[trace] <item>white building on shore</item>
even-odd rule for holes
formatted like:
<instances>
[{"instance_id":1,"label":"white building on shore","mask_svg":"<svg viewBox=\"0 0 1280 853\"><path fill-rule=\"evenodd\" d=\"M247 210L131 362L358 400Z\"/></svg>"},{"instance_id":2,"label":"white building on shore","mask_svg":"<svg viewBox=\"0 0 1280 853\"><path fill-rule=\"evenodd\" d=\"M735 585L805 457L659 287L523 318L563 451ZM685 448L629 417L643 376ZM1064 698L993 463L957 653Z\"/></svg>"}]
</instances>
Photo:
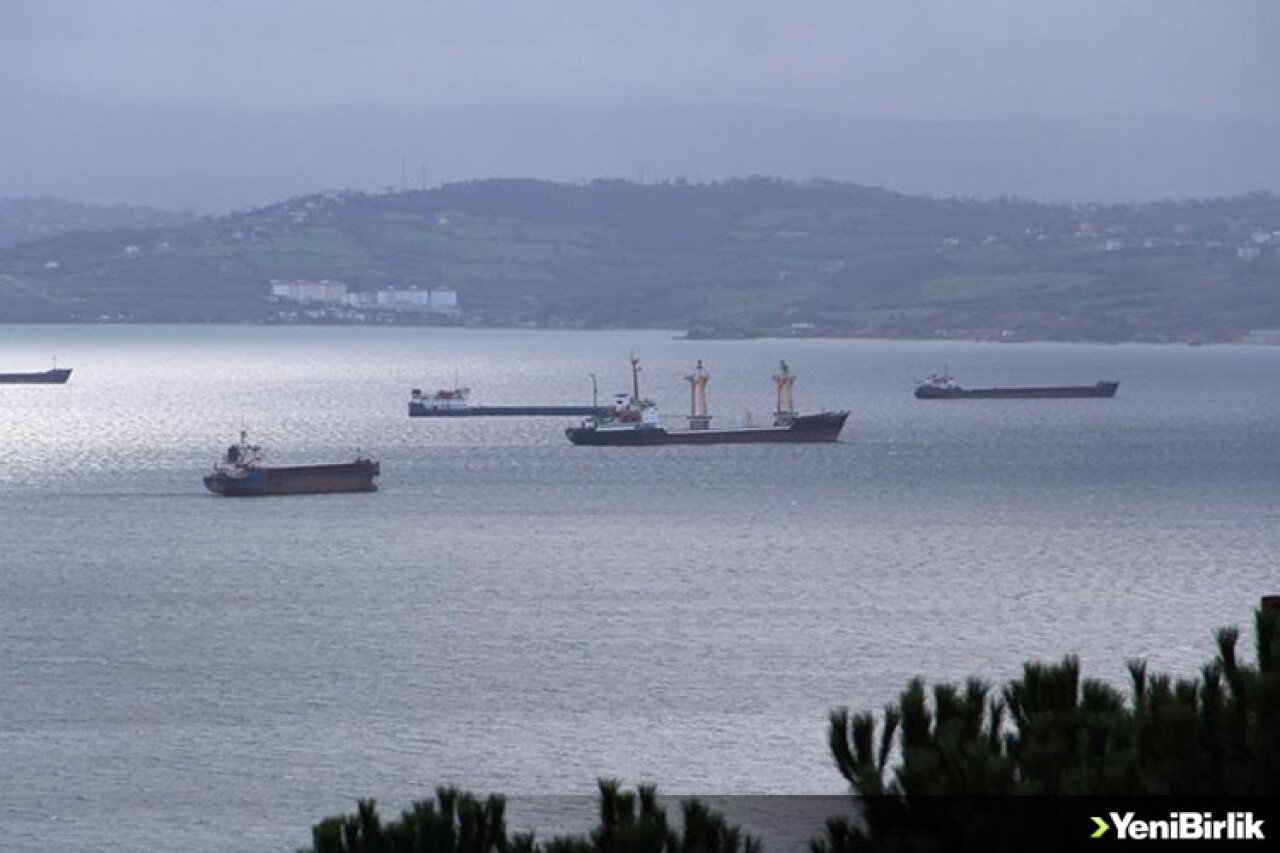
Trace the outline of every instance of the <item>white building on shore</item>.
<instances>
[{"instance_id":1,"label":"white building on shore","mask_svg":"<svg viewBox=\"0 0 1280 853\"><path fill-rule=\"evenodd\" d=\"M349 306L357 308L413 313L455 316L461 311L457 291L445 289L429 289L425 290L413 289L385 289L372 292L359 291L349 294L344 301Z\"/></svg>"},{"instance_id":2,"label":"white building on shore","mask_svg":"<svg viewBox=\"0 0 1280 853\"><path fill-rule=\"evenodd\" d=\"M313 305L343 307L368 311L382 311L449 316L459 316L460 303L457 291L450 289L389 288L372 291L349 291L344 283L330 280L284 279L271 279L271 298Z\"/></svg>"},{"instance_id":3,"label":"white building on shore","mask_svg":"<svg viewBox=\"0 0 1280 853\"><path fill-rule=\"evenodd\" d=\"M271 295L276 298L305 303L324 303L337 304L342 302L347 295L346 284L329 280L281 279L271 279Z\"/></svg>"}]
</instances>

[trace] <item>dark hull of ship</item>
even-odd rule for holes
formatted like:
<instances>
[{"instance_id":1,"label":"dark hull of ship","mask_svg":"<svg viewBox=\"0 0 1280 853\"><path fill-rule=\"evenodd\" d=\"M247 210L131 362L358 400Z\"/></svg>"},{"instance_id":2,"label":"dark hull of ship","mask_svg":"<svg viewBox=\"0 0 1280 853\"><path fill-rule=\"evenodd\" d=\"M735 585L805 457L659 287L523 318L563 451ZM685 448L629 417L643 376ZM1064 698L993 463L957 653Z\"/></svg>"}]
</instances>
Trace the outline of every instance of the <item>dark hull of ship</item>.
<instances>
[{"instance_id":1,"label":"dark hull of ship","mask_svg":"<svg viewBox=\"0 0 1280 853\"><path fill-rule=\"evenodd\" d=\"M916 398L927 400L964 399L1045 399L1068 398L1108 398L1115 397L1119 382L1099 382L1091 386L1081 386L967 389L961 388L937 388L929 386L919 386L915 391Z\"/></svg>"},{"instance_id":2,"label":"dark hull of ship","mask_svg":"<svg viewBox=\"0 0 1280 853\"><path fill-rule=\"evenodd\" d=\"M0 373L0 384L62 384L67 382L73 370L64 368L32 373Z\"/></svg>"},{"instance_id":3,"label":"dark hull of ship","mask_svg":"<svg viewBox=\"0 0 1280 853\"><path fill-rule=\"evenodd\" d=\"M586 416L603 414L606 410L598 407L586 406L471 406L451 409L445 408L435 408L411 401L408 412L410 417L439 417L443 418L460 417L529 416Z\"/></svg>"},{"instance_id":4,"label":"dark hull of ship","mask_svg":"<svg viewBox=\"0 0 1280 853\"><path fill-rule=\"evenodd\" d=\"M209 491L226 496L261 496L369 492L378 490L373 479L380 474L379 463L361 460L353 463L267 468L254 469L240 476L218 472L204 477L204 484Z\"/></svg>"},{"instance_id":5,"label":"dark hull of ship","mask_svg":"<svg viewBox=\"0 0 1280 853\"><path fill-rule=\"evenodd\" d=\"M788 426L748 427L736 429L699 429L669 430L655 426L639 426L619 429L597 428L589 426L573 427L566 430L567 437L574 445L595 446L636 446L759 443L808 443L837 441L849 412L826 412L796 417Z\"/></svg>"}]
</instances>

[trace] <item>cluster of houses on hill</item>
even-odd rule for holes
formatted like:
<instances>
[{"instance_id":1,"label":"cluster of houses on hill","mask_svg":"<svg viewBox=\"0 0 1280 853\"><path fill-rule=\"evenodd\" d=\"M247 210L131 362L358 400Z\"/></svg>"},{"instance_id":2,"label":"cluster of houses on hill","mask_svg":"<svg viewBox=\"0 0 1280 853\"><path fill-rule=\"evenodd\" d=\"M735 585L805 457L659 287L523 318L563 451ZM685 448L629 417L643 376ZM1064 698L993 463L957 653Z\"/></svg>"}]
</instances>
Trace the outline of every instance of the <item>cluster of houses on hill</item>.
<instances>
[{"instance_id":1,"label":"cluster of houses on hill","mask_svg":"<svg viewBox=\"0 0 1280 853\"><path fill-rule=\"evenodd\" d=\"M1257 261L1266 253L1276 251L1280 246L1280 230L1269 232L1259 230L1254 232L1249 241L1236 247L1236 255L1238 260L1247 261Z\"/></svg>"},{"instance_id":2,"label":"cluster of houses on hill","mask_svg":"<svg viewBox=\"0 0 1280 853\"><path fill-rule=\"evenodd\" d=\"M446 319L460 317L461 309L457 291L450 289L386 289L349 291L345 283L330 280L286 279L272 279L269 299L276 302L297 303L297 309L280 309L277 319L324 319L354 321L384 319L389 316L407 319L413 317Z\"/></svg>"}]
</instances>

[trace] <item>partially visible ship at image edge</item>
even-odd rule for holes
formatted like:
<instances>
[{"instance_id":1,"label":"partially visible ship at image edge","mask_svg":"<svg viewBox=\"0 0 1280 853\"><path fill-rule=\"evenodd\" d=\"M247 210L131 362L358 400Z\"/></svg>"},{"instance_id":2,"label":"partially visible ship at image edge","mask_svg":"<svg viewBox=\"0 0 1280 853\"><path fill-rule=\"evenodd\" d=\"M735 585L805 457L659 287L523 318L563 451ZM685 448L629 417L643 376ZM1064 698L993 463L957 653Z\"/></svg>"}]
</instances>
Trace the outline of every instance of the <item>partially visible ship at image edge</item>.
<instances>
[{"instance_id":1,"label":"partially visible ship at image edge","mask_svg":"<svg viewBox=\"0 0 1280 853\"><path fill-rule=\"evenodd\" d=\"M0 373L0 384L63 384L67 382L72 372L71 368L54 368L46 371L19 373Z\"/></svg>"}]
</instances>

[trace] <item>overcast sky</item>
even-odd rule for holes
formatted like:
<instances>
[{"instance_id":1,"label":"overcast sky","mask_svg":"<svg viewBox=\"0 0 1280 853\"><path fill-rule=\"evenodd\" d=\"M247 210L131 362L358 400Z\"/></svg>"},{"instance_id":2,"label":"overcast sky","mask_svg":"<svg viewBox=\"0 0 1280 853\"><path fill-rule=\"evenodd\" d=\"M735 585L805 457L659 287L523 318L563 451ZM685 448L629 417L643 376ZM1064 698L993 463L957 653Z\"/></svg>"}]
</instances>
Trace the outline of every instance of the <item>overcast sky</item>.
<instances>
[{"instance_id":1,"label":"overcast sky","mask_svg":"<svg viewBox=\"0 0 1280 853\"><path fill-rule=\"evenodd\" d=\"M0 84L12 90L48 91L110 100L186 102L255 106L298 104L664 104L728 102L929 119L1072 118L1166 115L1280 121L1280 2L1271 0L670 0L0 0Z\"/></svg>"}]
</instances>

